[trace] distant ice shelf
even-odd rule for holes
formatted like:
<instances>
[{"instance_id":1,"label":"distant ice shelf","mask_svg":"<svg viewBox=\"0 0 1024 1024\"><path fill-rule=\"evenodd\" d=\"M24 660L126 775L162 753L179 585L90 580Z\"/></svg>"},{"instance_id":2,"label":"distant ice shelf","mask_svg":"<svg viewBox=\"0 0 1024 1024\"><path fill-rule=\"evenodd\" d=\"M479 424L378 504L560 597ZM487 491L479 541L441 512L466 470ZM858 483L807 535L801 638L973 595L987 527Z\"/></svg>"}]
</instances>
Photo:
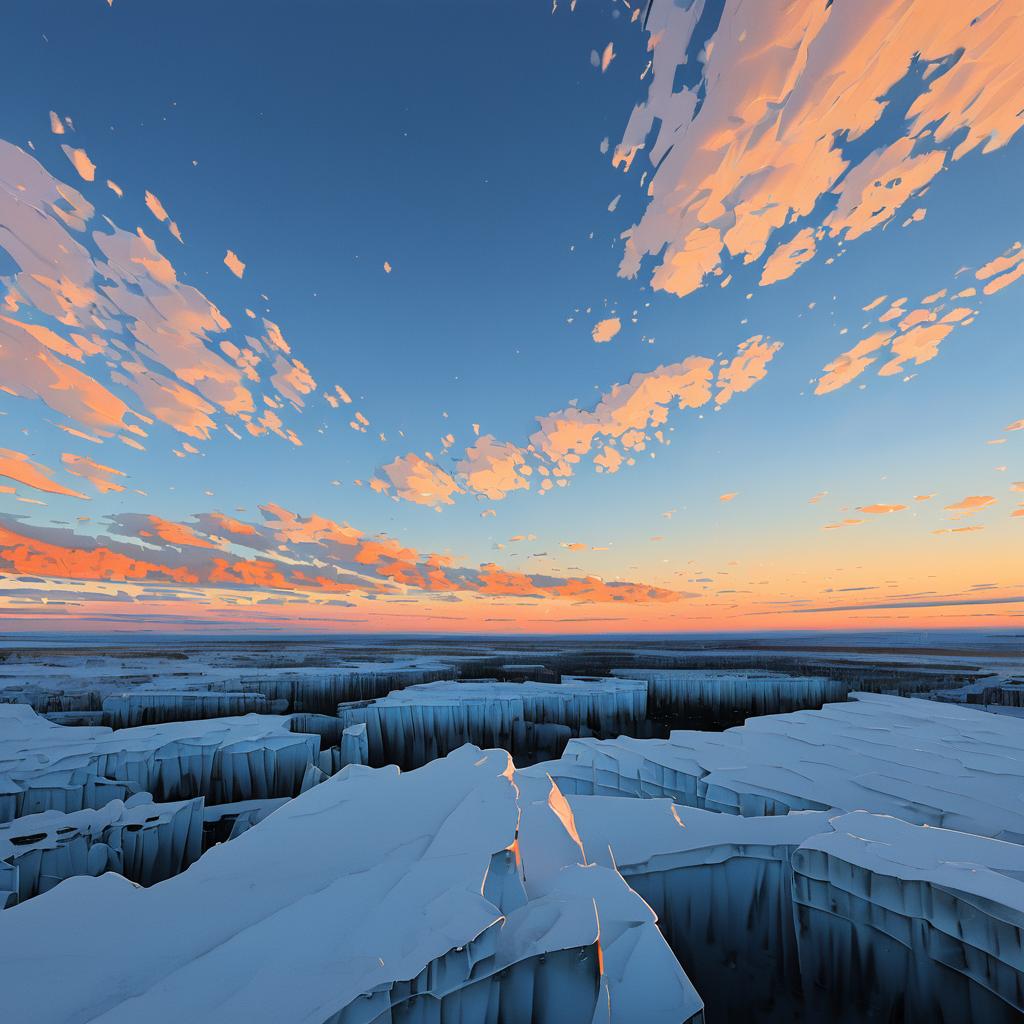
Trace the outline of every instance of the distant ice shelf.
<instances>
[{"instance_id":1,"label":"distant ice shelf","mask_svg":"<svg viewBox=\"0 0 1024 1024\"><path fill-rule=\"evenodd\" d=\"M701 1024L703 1004L656 927L654 914L613 868L588 863L564 799L548 779L526 776L519 785L508 753L468 747L412 773L351 767L289 803L230 843L214 848L184 873L150 889L139 889L117 875L71 879L44 895L0 915L0 990L11 1018L41 1024L210 1024L245 1020L251 1024L365 1024L395 1020L493 1022L508 1024Z\"/></svg>"},{"instance_id":2,"label":"distant ice shelf","mask_svg":"<svg viewBox=\"0 0 1024 1024\"><path fill-rule=\"evenodd\" d=\"M411 686L375 701L340 704L337 717L344 726L365 724L370 764L396 763L404 767L417 767L468 742L484 746L499 746L517 753L560 750L572 735L615 734L626 730L646 718L647 683L637 680L564 676L560 684L528 682L515 683L486 680L466 681L446 680Z\"/></svg>"},{"instance_id":3,"label":"distant ice shelf","mask_svg":"<svg viewBox=\"0 0 1024 1024\"><path fill-rule=\"evenodd\" d=\"M845 700L851 686L843 680L813 675L797 675L778 672L753 670L666 669L636 667L625 669L612 669L613 675L643 680L648 683L648 709L651 714L701 715L716 719L727 715L733 720L739 715L752 716L817 707L825 703Z\"/></svg>"}]
</instances>

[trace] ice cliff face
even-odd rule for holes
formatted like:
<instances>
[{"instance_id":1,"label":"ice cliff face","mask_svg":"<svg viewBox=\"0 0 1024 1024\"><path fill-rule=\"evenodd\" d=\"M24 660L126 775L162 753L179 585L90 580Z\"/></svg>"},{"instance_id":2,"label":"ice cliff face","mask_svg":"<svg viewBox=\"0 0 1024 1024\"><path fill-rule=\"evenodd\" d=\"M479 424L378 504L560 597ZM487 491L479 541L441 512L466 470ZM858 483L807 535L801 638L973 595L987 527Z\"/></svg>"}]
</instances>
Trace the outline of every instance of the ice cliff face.
<instances>
[{"instance_id":1,"label":"ice cliff face","mask_svg":"<svg viewBox=\"0 0 1024 1024\"><path fill-rule=\"evenodd\" d=\"M777 672L750 670L714 671L695 669L657 669L639 667L627 669L613 669L613 675L646 681L648 685L648 708L653 713L700 714L710 709L712 717L727 711L732 715L754 716L820 706L827 702L844 700L850 688L844 681L821 676L807 675L788 675Z\"/></svg>"},{"instance_id":2,"label":"ice cliff face","mask_svg":"<svg viewBox=\"0 0 1024 1024\"><path fill-rule=\"evenodd\" d=\"M1006 1024L1024 1019L1024 947L1024 846L946 830L911 825L898 819L858 812L832 819L832 830L809 838L794 852L793 863L798 942L809 1016L851 1023L865 1020L964 1021Z\"/></svg>"},{"instance_id":3,"label":"ice cliff face","mask_svg":"<svg viewBox=\"0 0 1024 1024\"><path fill-rule=\"evenodd\" d=\"M79 875L97 876L111 870L143 885L153 885L182 871L199 857L203 848L203 802L201 798L173 803L154 804L147 794L139 794L124 801L114 800L97 810L83 810L67 814L53 810L21 817L0 826L0 902L10 906L50 890L64 879Z\"/></svg>"},{"instance_id":4,"label":"ice cliff face","mask_svg":"<svg viewBox=\"0 0 1024 1024\"><path fill-rule=\"evenodd\" d=\"M352 767L287 804L232 842L214 848L183 874L145 890L115 875L71 879L48 894L0 914L0 947L18 952L0 962L0 987L12 1018L40 1024L226 1022L344 1022L453 1020L531 1024L700 1022L702 1003L657 929L653 913L613 868L589 863L565 801L548 780L528 777L519 786L508 754L468 747L413 773Z\"/></svg>"},{"instance_id":5,"label":"ice cliff face","mask_svg":"<svg viewBox=\"0 0 1024 1024\"><path fill-rule=\"evenodd\" d=\"M202 796L212 803L298 795L307 767L318 759L320 744L316 736L292 733L285 718L253 715L209 721L172 723L121 730L59 726L40 718L25 705L0 705L0 821L49 810L65 812L102 808L113 799L124 800L137 792L148 792L158 801L173 801Z\"/></svg>"},{"instance_id":6,"label":"ice cliff face","mask_svg":"<svg viewBox=\"0 0 1024 1024\"><path fill-rule=\"evenodd\" d=\"M560 750L572 735L615 734L636 725L646 717L647 686L640 680L564 676L561 684L527 682L511 683L493 681L440 681L411 686L375 701L342 704L336 709L342 725L366 725L370 764L396 763L404 767L416 767L446 754L467 742L483 746L500 746L515 753Z\"/></svg>"}]
</instances>

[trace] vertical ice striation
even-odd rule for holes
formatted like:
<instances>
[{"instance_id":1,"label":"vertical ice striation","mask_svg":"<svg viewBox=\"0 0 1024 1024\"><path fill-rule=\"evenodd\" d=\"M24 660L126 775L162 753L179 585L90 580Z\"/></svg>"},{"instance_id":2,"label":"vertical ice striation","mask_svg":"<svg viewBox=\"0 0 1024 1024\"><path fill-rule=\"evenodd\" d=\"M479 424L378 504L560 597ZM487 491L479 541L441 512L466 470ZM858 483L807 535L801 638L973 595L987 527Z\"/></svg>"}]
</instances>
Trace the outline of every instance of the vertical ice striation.
<instances>
[{"instance_id":1,"label":"vertical ice striation","mask_svg":"<svg viewBox=\"0 0 1024 1024\"><path fill-rule=\"evenodd\" d=\"M201 798L174 803L154 804L145 793L124 801L114 800L97 810L88 809L66 814L52 810L15 819L0 826L0 863L7 865L8 906L46 892L68 877L116 872L141 885L151 885L176 875L197 859L202 852L203 802Z\"/></svg>"},{"instance_id":2,"label":"vertical ice striation","mask_svg":"<svg viewBox=\"0 0 1024 1024\"><path fill-rule=\"evenodd\" d=\"M408 687L375 701L343 704L338 707L338 717L344 725L365 724L370 764L396 763L404 767L416 767L468 743L484 746L501 746L515 753L541 750L550 753L560 750L572 734L614 734L640 722L646 715L646 683L634 680L564 676L561 684L524 682L472 681L441 681Z\"/></svg>"},{"instance_id":3,"label":"vertical ice striation","mask_svg":"<svg viewBox=\"0 0 1024 1024\"><path fill-rule=\"evenodd\" d=\"M648 682L648 708L652 715L668 713L703 715L717 721L727 714L731 717L740 714L746 717L820 706L825 703L844 700L851 687L845 681L821 676L788 674L769 671L749 670L665 669L633 667L626 669L614 669L612 674Z\"/></svg>"},{"instance_id":4,"label":"vertical ice striation","mask_svg":"<svg viewBox=\"0 0 1024 1024\"><path fill-rule=\"evenodd\" d=\"M101 808L114 799L124 800L138 792L150 792L155 800L165 802L204 796L208 804L294 795L299 792L307 766L317 760L320 744L317 736L292 733L285 718L253 715L208 721L172 723L113 731L102 727L62 727L38 717L25 705L0 705L0 821L49 810L66 812Z\"/></svg>"},{"instance_id":5,"label":"vertical ice striation","mask_svg":"<svg viewBox=\"0 0 1024 1024\"><path fill-rule=\"evenodd\" d=\"M913 825L891 817L858 812L831 819L832 831L808 838L794 853L794 897L797 909L799 957L804 976L808 1018L838 1021L975 1021L987 1024L1008 1024L1024 1019L1024 847L964 833Z\"/></svg>"},{"instance_id":6,"label":"vertical ice striation","mask_svg":"<svg viewBox=\"0 0 1024 1024\"><path fill-rule=\"evenodd\" d=\"M102 701L103 723L116 729L171 722L200 720L269 712L271 708L267 697L259 693L198 691L167 689L152 684L138 686L129 691L108 696Z\"/></svg>"},{"instance_id":7,"label":"vertical ice striation","mask_svg":"<svg viewBox=\"0 0 1024 1024\"><path fill-rule=\"evenodd\" d=\"M784 816L745 818L674 805L669 800L622 800L608 797L570 796L568 800L579 835L590 856L599 864L615 866L627 882L653 908L666 939L707 1004L709 1019L722 1022L790 1022L800 999L801 982L793 913L791 856L806 838L830 827L827 813L803 812Z\"/></svg>"}]
</instances>

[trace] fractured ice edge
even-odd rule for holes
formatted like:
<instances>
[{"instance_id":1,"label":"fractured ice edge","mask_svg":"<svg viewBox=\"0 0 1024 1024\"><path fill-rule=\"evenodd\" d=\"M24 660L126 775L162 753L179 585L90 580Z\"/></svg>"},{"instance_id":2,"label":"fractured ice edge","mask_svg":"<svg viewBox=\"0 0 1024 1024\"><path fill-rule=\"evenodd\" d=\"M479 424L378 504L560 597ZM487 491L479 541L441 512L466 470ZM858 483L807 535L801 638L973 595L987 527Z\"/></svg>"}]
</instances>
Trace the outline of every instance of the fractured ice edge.
<instances>
[{"instance_id":1,"label":"fractured ice edge","mask_svg":"<svg viewBox=\"0 0 1024 1024\"><path fill-rule=\"evenodd\" d=\"M675 730L666 739L600 738L640 723L652 705L705 698L700 672L629 670L604 679L564 676L559 684L411 681L404 690L342 702L337 714L248 715L120 729L54 725L24 706L0 705L0 879L10 908L0 913L0 990L8 1019L43 1024L271 1021L317 1024L528 1022L793 1021L1019 1021L1024 1012L1024 721L927 700L857 693L850 702L758 718L723 732ZM562 755L516 770L509 754L480 745L543 747L550 741ZM729 701L747 702L753 673L728 675ZM822 693L823 680L807 677L790 682L804 701ZM409 771L364 766L383 757L426 766Z\"/></svg>"}]
</instances>

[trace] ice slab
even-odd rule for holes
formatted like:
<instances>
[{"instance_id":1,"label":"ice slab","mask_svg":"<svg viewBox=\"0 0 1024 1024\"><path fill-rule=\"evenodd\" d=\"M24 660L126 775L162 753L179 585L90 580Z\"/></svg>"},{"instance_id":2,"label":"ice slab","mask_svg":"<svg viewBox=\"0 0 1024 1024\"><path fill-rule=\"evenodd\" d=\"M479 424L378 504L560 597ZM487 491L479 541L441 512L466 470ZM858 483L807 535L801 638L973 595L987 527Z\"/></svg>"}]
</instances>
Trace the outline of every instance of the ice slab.
<instances>
[{"instance_id":1,"label":"ice slab","mask_svg":"<svg viewBox=\"0 0 1024 1024\"><path fill-rule=\"evenodd\" d=\"M614 865L630 885L654 909L664 936L706 1002L709 1020L724 1022L755 1020L765 1024L792 1024L801 1002L801 980L793 912L791 855L810 836L831 828L826 812L800 812L785 816L746 818L676 805L666 799L626 800L611 797L571 796L567 798L579 836L589 856L599 864Z\"/></svg>"},{"instance_id":2,"label":"ice slab","mask_svg":"<svg viewBox=\"0 0 1024 1024\"><path fill-rule=\"evenodd\" d=\"M892 817L857 812L832 819L832 831L808 838L794 853L794 897L797 908L799 955L808 998L808 1014L836 1021L983 1021L987 1024L1008 1024L1024 1019L1024 846L952 831L912 825Z\"/></svg>"},{"instance_id":3,"label":"ice slab","mask_svg":"<svg viewBox=\"0 0 1024 1024\"><path fill-rule=\"evenodd\" d=\"M166 689L149 683L123 693L110 695L102 701L103 723L117 729L179 721L190 721L243 715L251 713L266 713L272 710L267 697L260 693L201 691Z\"/></svg>"},{"instance_id":4,"label":"ice slab","mask_svg":"<svg viewBox=\"0 0 1024 1024\"><path fill-rule=\"evenodd\" d=\"M550 773L564 793L668 797L681 804L742 815L784 814L792 810L864 810L893 815L910 822L948 828L1024 843L1024 722L935 701L854 693L855 700L811 710L752 719L743 726L716 733L677 730L666 740L639 740L626 737L603 741L588 738L571 740L560 759L536 767Z\"/></svg>"},{"instance_id":5,"label":"ice slab","mask_svg":"<svg viewBox=\"0 0 1024 1024\"><path fill-rule=\"evenodd\" d=\"M312 1024L455 1020L532 1024L689 1024L703 1021L703 1005L659 933L651 911L612 868L584 865L558 790L527 779L520 790L508 754L468 747L412 773L352 766L287 804L232 842L214 848L183 874L145 890L114 875L72 879L47 894L0 915L0 983L6 1013L34 1024L165 1024L226 1022ZM561 831L561 865L548 840Z\"/></svg>"},{"instance_id":6,"label":"ice slab","mask_svg":"<svg viewBox=\"0 0 1024 1024\"><path fill-rule=\"evenodd\" d=\"M540 749L560 749L572 734L615 734L642 720L646 714L646 683L635 680L563 676L562 683L478 681L440 681L408 687L375 701L340 704L337 716L344 725L366 725L370 763L419 766L468 742L484 746L500 746L515 752Z\"/></svg>"},{"instance_id":7,"label":"ice slab","mask_svg":"<svg viewBox=\"0 0 1024 1024\"><path fill-rule=\"evenodd\" d=\"M203 822L203 802L201 798L171 803L154 804L145 793L128 799L127 803L115 799L98 810L88 809L66 814L53 810L21 817L0 825L0 863L8 868L1 883L8 907L48 891L64 880L77 875L99 875L112 870L141 885L151 885L176 875L196 860L202 852Z\"/></svg>"},{"instance_id":8,"label":"ice slab","mask_svg":"<svg viewBox=\"0 0 1024 1024\"><path fill-rule=\"evenodd\" d=\"M210 803L292 796L299 792L307 766L318 760L319 737L290 732L287 718L253 715L208 721L169 723L113 731L104 727L62 727L39 717L27 705L0 705L0 822L50 809L65 812L102 807L113 799L123 799L143 790L162 803L202 796Z\"/></svg>"}]
</instances>

